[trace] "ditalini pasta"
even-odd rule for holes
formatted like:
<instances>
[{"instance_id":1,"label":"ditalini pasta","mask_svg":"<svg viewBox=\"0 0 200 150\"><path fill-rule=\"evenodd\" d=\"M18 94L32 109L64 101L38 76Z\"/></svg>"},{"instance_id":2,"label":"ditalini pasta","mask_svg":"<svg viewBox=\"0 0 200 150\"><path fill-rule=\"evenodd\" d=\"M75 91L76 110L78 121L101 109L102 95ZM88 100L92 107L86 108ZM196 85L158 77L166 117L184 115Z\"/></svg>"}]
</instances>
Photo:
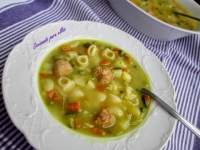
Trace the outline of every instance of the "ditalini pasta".
<instances>
[{"instance_id":1,"label":"ditalini pasta","mask_svg":"<svg viewBox=\"0 0 200 150\"><path fill-rule=\"evenodd\" d=\"M96 55L98 50L97 46L93 44L94 45L90 45L87 51L89 56L95 56Z\"/></svg>"},{"instance_id":2,"label":"ditalini pasta","mask_svg":"<svg viewBox=\"0 0 200 150\"><path fill-rule=\"evenodd\" d=\"M126 52L116 46L95 40L86 40L76 40L61 45L52 50L44 59L41 64L38 75L39 90L43 101L49 111L55 118L66 126L79 133L100 137L113 137L122 135L138 127L145 119L150 108L151 100L148 96L142 95L138 91L137 89L145 88L150 89L150 85L147 74L143 70L133 58Z\"/></svg>"},{"instance_id":3,"label":"ditalini pasta","mask_svg":"<svg viewBox=\"0 0 200 150\"><path fill-rule=\"evenodd\" d=\"M102 52L102 54L103 56L108 59L113 60L115 59L115 54L111 49L107 48Z\"/></svg>"},{"instance_id":4,"label":"ditalini pasta","mask_svg":"<svg viewBox=\"0 0 200 150\"><path fill-rule=\"evenodd\" d=\"M78 56L77 59L78 64L82 67L85 67L89 65L89 63L88 56L86 55L80 55L82 56Z\"/></svg>"},{"instance_id":5,"label":"ditalini pasta","mask_svg":"<svg viewBox=\"0 0 200 150\"><path fill-rule=\"evenodd\" d=\"M66 92L69 91L73 89L75 85L74 81L66 77L60 77L58 80L58 84L62 89L65 93Z\"/></svg>"}]
</instances>

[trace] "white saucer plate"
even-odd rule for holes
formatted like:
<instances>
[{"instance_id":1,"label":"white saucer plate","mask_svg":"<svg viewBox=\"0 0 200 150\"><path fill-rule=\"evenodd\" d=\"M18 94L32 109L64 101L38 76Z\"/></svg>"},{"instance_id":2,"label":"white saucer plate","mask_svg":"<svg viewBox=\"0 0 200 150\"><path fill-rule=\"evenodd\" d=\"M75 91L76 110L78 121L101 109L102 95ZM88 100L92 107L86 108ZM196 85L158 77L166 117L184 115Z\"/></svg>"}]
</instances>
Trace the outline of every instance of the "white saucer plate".
<instances>
[{"instance_id":1,"label":"white saucer plate","mask_svg":"<svg viewBox=\"0 0 200 150\"><path fill-rule=\"evenodd\" d=\"M161 63L155 55L147 49L136 39L124 32L110 26L104 24L86 21L81 22L73 21L63 21L46 25L28 34L20 44L16 45L10 54L6 62L3 74L3 94L6 107L11 119L17 128L21 131L32 146L37 149L44 150L78 150L80 149L87 150L158 150L164 146L174 129L176 121L166 112L154 103L148 118L144 124L139 128L137 132L129 134L119 139L104 141L94 140L91 138L87 138L82 135L72 133L66 128L55 120L49 113L43 104L38 93L38 86L36 80L36 76L41 59L46 53L58 44L74 39L89 38L100 40L113 44L129 52L139 63L147 73L149 75L152 87L152 91L156 93L170 105L175 109L174 94L174 90L168 75Z\"/></svg>"}]
</instances>

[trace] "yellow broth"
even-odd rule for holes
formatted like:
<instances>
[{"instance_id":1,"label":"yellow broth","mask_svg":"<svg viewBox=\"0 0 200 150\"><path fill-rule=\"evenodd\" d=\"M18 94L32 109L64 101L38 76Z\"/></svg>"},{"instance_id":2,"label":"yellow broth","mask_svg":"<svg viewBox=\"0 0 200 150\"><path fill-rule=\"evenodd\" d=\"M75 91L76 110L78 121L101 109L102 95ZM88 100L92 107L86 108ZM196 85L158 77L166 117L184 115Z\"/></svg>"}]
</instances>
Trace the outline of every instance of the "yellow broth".
<instances>
[{"instance_id":1,"label":"yellow broth","mask_svg":"<svg viewBox=\"0 0 200 150\"><path fill-rule=\"evenodd\" d=\"M175 0L130 0L134 3L147 12L153 16L154 16L159 19L172 25L180 27L186 29L192 30L196 30L198 25L198 22L194 20L187 17L182 16L178 15L175 13L173 12L179 12L185 14L191 15L188 11L187 9L186 9L182 6Z\"/></svg>"},{"instance_id":2,"label":"yellow broth","mask_svg":"<svg viewBox=\"0 0 200 150\"><path fill-rule=\"evenodd\" d=\"M98 137L115 137L126 133L139 126L144 120L147 115L150 106L151 100L148 96L141 95L137 89L145 88L150 89L150 84L147 75L135 60L129 54L117 47L106 43L94 40L86 40L76 40L61 45L53 49L44 59L41 64L38 75L39 89L41 97L49 112L61 123L75 131L85 134Z\"/></svg>"}]
</instances>

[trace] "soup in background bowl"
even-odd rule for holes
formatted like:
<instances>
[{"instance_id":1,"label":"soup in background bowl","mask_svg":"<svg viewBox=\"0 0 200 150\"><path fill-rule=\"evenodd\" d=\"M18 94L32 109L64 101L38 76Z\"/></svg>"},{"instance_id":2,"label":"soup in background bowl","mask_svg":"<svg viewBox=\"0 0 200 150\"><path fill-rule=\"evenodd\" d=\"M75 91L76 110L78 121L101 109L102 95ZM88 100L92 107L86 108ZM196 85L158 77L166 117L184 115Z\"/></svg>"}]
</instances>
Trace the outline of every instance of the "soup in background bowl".
<instances>
[{"instance_id":1,"label":"soup in background bowl","mask_svg":"<svg viewBox=\"0 0 200 150\"><path fill-rule=\"evenodd\" d=\"M197 22L195 21L187 21L192 19L188 19L178 16L180 17L172 15L174 16L169 20L172 20L170 25L170 21L166 18L168 17L163 17L159 14L152 14L152 15L148 12L146 11L150 11L151 7L149 8L148 8L146 3L151 2L148 6L152 6L152 2L153 2L156 3L160 2L160 0L155 1L149 0L142 3L146 5L146 6L141 6L140 0L138 0L137 4L136 4L132 1L137 1L135 0L109 0L110 3L113 8L119 15L120 16L139 31L144 33L149 36L155 39L162 40L162 41L173 40L192 34L196 34L200 35L200 24L192 23L194 27L189 27L188 25L184 25L180 22L172 19L182 18L181 20L187 20L186 23ZM187 12L191 13L193 17L194 17L198 18L200 13L200 6L194 1L183 0L178 0L177 2L182 7L177 9L177 6L175 9L181 11L182 12L184 8L187 9ZM161 9L163 9L168 6L166 5L162 5L158 4L154 11L156 12L161 11ZM159 13L165 13L163 14L170 13L165 10L163 10ZM171 0L167 1L163 0L162 2L164 1L168 3L172 1ZM167 7L168 11L172 11L172 9ZM177 25L181 23L182 28ZM189 28L194 28L194 30L188 29ZM164 20L169 21L169 23L165 22L166 21Z\"/></svg>"},{"instance_id":2,"label":"soup in background bowl","mask_svg":"<svg viewBox=\"0 0 200 150\"><path fill-rule=\"evenodd\" d=\"M186 29L192 30L196 30L198 26L198 22L196 20L183 16L177 14L177 12L184 14L186 14L192 16L192 14L183 6L177 1L175 0L136 0L129 0L150 14L163 21L172 25Z\"/></svg>"},{"instance_id":3,"label":"soup in background bowl","mask_svg":"<svg viewBox=\"0 0 200 150\"><path fill-rule=\"evenodd\" d=\"M148 76L132 56L123 50L110 44L95 40L81 39L79 40L74 40L60 45L50 51L41 63L39 70L38 77L39 89L41 98L48 110L53 116L55 118L65 126L73 130L86 135L97 137L117 137L135 129L144 122L150 108L151 100L149 96L141 95L138 89L145 88L150 89L150 85Z\"/></svg>"}]
</instances>

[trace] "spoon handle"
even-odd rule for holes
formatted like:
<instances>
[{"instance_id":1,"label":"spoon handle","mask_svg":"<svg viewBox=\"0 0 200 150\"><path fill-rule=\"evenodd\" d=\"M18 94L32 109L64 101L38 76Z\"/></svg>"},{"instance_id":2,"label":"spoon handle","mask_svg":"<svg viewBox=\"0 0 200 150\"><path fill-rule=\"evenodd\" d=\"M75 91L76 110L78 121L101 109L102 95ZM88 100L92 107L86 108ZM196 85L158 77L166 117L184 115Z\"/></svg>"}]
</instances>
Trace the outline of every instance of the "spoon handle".
<instances>
[{"instance_id":1,"label":"spoon handle","mask_svg":"<svg viewBox=\"0 0 200 150\"><path fill-rule=\"evenodd\" d=\"M179 12L174 11L175 14L178 15L186 17L197 21L200 21L200 18L194 17L190 15L189 15Z\"/></svg>"},{"instance_id":2,"label":"spoon handle","mask_svg":"<svg viewBox=\"0 0 200 150\"><path fill-rule=\"evenodd\" d=\"M170 106L166 103L160 98L153 93L148 90L143 88L142 90L141 88L141 92L144 94L149 96L158 102L160 105L162 107L171 115L175 118L179 120L181 122L189 129L199 138L200 138L200 129L199 129L190 123L179 114Z\"/></svg>"}]
</instances>

